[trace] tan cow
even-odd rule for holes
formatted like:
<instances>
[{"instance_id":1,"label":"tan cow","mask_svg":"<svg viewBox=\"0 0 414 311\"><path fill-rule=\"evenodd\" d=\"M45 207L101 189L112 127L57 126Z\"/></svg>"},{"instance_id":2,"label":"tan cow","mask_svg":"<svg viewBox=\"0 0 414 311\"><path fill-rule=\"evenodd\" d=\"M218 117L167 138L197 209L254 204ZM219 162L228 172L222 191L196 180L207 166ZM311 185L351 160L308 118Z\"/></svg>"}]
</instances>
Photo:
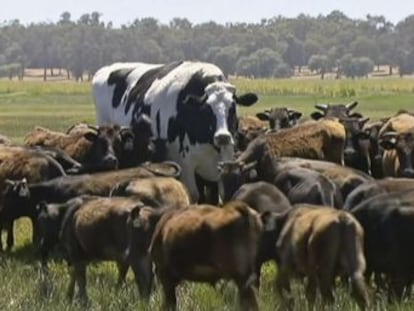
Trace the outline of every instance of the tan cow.
<instances>
[{"instance_id":1,"label":"tan cow","mask_svg":"<svg viewBox=\"0 0 414 311\"><path fill-rule=\"evenodd\" d=\"M220 208L209 205L200 205L195 208L189 208L165 214L159 221L154 232L150 248L150 252L155 263L158 277L163 287L166 301L166 308L170 310L176 310L176 299L175 288L184 280L214 284L221 279L234 280L239 290L240 304L241 310L259 310L253 286L255 279L255 263L259 241L262 230L262 224L259 214L242 201L233 201Z\"/></svg>"},{"instance_id":2,"label":"tan cow","mask_svg":"<svg viewBox=\"0 0 414 311\"><path fill-rule=\"evenodd\" d=\"M414 174L413 167L414 132L414 116L407 113L401 113L389 119L380 130L379 135L379 142L384 149L386 149L383 154L382 163L384 176L403 176L410 177Z\"/></svg>"},{"instance_id":3,"label":"tan cow","mask_svg":"<svg viewBox=\"0 0 414 311\"><path fill-rule=\"evenodd\" d=\"M309 304L313 306L316 296L316 292L318 289L324 302L333 302L334 298L332 290L336 276L344 276L350 278L352 286L352 295L362 309L369 304L369 298L363 276L366 264L363 252L363 244L364 234L361 226L352 215L346 212L324 207L303 204L295 206L296 208L277 219L276 223L283 224L276 245L278 272L276 282L277 291L282 299L283 303L286 303L286 294L290 294L290 279L295 276L300 278L307 277L306 294Z\"/></svg>"},{"instance_id":4,"label":"tan cow","mask_svg":"<svg viewBox=\"0 0 414 311\"><path fill-rule=\"evenodd\" d=\"M190 199L188 191L184 184L176 179L171 177L149 177L147 178L140 178L129 181L127 181L117 184L111 191L111 196L133 196L137 198L145 204L152 207L157 207L188 206L190 203Z\"/></svg>"}]
</instances>

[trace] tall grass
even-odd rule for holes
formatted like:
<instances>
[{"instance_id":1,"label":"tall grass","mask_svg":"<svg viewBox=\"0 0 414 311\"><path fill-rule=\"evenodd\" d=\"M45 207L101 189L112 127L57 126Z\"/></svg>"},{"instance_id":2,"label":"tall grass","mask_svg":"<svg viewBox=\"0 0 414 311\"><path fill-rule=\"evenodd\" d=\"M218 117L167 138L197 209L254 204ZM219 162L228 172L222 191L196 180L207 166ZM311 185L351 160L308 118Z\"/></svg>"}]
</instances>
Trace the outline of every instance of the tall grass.
<instances>
[{"instance_id":1,"label":"tall grass","mask_svg":"<svg viewBox=\"0 0 414 311\"><path fill-rule=\"evenodd\" d=\"M242 114L251 113L273 106L288 106L301 111L307 116L312 110L315 102L337 102L346 103L356 99L361 102L356 110L375 118L391 115L401 108L410 109L414 108L413 80L403 79L387 79L330 81L310 80L257 80L237 79L233 81L238 87L240 93L251 91L258 92L260 99L258 104L242 110ZM61 82L18 82L0 81L0 133L8 135L17 142L21 142L25 134L36 125L44 126L57 130L63 130L75 122L84 121L95 122L93 102L89 83ZM25 219L17 221L16 231L16 247L11 254L0 254L0 310L85 310L80 305L68 303L65 296L68 279L67 267L64 261L55 258L51 263L51 275L46 285L40 281L34 249L30 246L31 228L29 222ZM139 299L132 275L128 276L127 284L119 291L115 291L116 277L115 265L108 263L91 265L88 271L88 291L91 302L88 310L162 310L162 297L159 286L147 305ZM179 303L182 310L237 310L237 295L234 285L227 286L218 291L207 285L197 285L186 282L179 290ZM269 264L263 270L262 286L259 292L259 297L261 310L276 310L279 305L273 289L276 270L275 265ZM348 291L341 287L336 293L336 304L328 309L337 310L357 310L355 303L350 299ZM375 302L373 310L412 310L414 305L411 301L400 305L389 305L381 295ZM296 310L306 310L306 303L301 282L295 282L294 295L296 302Z\"/></svg>"},{"instance_id":2,"label":"tall grass","mask_svg":"<svg viewBox=\"0 0 414 311\"><path fill-rule=\"evenodd\" d=\"M330 80L310 79L255 79L237 78L232 81L242 90L254 91L264 95L281 95L285 96L298 95L315 95L320 97L341 98L346 98L372 94L407 93L414 93L414 80L411 78L389 78L359 79L355 80L347 79Z\"/></svg>"}]
</instances>

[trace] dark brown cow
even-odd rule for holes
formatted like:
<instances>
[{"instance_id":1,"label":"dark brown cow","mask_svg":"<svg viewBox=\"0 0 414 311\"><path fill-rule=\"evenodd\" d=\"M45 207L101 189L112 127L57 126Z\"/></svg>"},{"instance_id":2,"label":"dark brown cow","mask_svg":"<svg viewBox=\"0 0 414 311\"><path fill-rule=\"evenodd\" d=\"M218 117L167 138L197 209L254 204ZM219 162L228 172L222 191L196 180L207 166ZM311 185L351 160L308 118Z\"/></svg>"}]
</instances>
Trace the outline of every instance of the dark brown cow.
<instances>
[{"instance_id":1,"label":"dark brown cow","mask_svg":"<svg viewBox=\"0 0 414 311\"><path fill-rule=\"evenodd\" d=\"M79 130L72 134L67 134L53 131L41 127L37 127L25 136L24 143L29 146L42 146L59 148L65 152L75 160L82 164L84 171L88 172L113 169L118 167L118 161L116 154L120 152L121 145L120 126L100 126L97 131L89 127L83 131Z\"/></svg>"},{"instance_id":2,"label":"dark brown cow","mask_svg":"<svg viewBox=\"0 0 414 311\"><path fill-rule=\"evenodd\" d=\"M382 127L387 120L380 120L378 121L374 121L366 123L363 127L362 130L368 137L369 162L371 168L371 175L375 178L383 178L384 176L382 166L382 158L384 150L379 144L378 140L379 138L379 132Z\"/></svg>"},{"instance_id":3,"label":"dark brown cow","mask_svg":"<svg viewBox=\"0 0 414 311\"><path fill-rule=\"evenodd\" d=\"M170 177L150 177L146 178L141 178L123 182L116 185L111 191L111 196L133 196L148 206L155 207L167 207L188 206L190 203L190 199L188 191L182 182Z\"/></svg>"},{"instance_id":4,"label":"dark brown cow","mask_svg":"<svg viewBox=\"0 0 414 311\"><path fill-rule=\"evenodd\" d=\"M359 204L377 195L382 194L413 189L414 191L414 179L408 178L393 178L389 177L384 179L371 181L372 182L364 183L353 190L348 196L344 204L344 209L351 210Z\"/></svg>"},{"instance_id":5,"label":"dark brown cow","mask_svg":"<svg viewBox=\"0 0 414 311\"><path fill-rule=\"evenodd\" d=\"M143 114L134 121L132 128L123 126L120 128L119 133L121 141L120 147L115 150L117 158L119 162L119 168L128 168L136 166L147 161L154 160L158 162L166 160L166 156L163 157L156 153L164 151L157 149L152 139L153 135L152 128L152 122L147 115ZM80 135L94 129L98 130L97 126L84 123L79 123L70 127L66 132L66 134L73 135L77 134Z\"/></svg>"},{"instance_id":6,"label":"dark brown cow","mask_svg":"<svg viewBox=\"0 0 414 311\"><path fill-rule=\"evenodd\" d=\"M86 269L88 264L93 261L111 260L116 262L119 270L119 283L124 280L129 266L133 270L139 291L143 298L148 299L150 294L149 290L153 279L151 261L147 250L150 240L150 235L143 231L139 232L131 230L129 223L133 222L134 213L138 214L142 213L143 203L133 197L119 197L103 198L97 197L93 199L89 199L80 204L74 206L65 213L60 230L60 239L67 255L67 259L70 264L70 278L68 290L68 298L73 299L75 283L79 289L79 296L82 301L87 301L86 284Z\"/></svg>"},{"instance_id":7,"label":"dark brown cow","mask_svg":"<svg viewBox=\"0 0 414 311\"><path fill-rule=\"evenodd\" d=\"M229 279L235 281L239 290L240 304L241 310L258 310L257 300L253 287L256 255L262 230L262 224L259 214L242 201L233 201L219 209L214 206L206 205L201 205L196 208L189 208L166 214L159 220L152 238L150 252L156 266L156 273L162 285L166 301L166 309L176 310L176 287L184 280L200 282L216 283L219 279Z\"/></svg>"},{"instance_id":8,"label":"dark brown cow","mask_svg":"<svg viewBox=\"0 0 414 311\"><path fill-rule=\"evenodd\" d=\"M139 178L158 176L178 177L180 172L178 165L172 162L163 162L143 165L135 168L89 174L64 176L42 182L37 182L29 184L24 180L9 181L9 186L5 188L3 195L3 208L0 214L2 221L10 221L22 217L30 217L34 223L34 230L36 227L37 212L36 207L39 202L43 201L47 202L62 203L69 199L85 194L94 195L109 196L111 190L117 183L129 181ZM13 239L12 231L9 231L8 247L11 247ZM10 177L16 179L22 175L10 176Z\"/></svg>"},{"instance_id":9,"label":"dark brown cow","mask_svg":"<svg viewBox=\"0 0 414 311\"><path fill-rule=\"evenodd\" d=\"M232 196L232 201L242 201L249 205L252 208L262 215L263 214L269 212L280 214L284 213L292 208L292 206L284 194L275 186L266 182L258 181L260 182L247 183L240 187ZM276 243L275 235L271 232L263 232L263 233L260 239L259 248L256 263L256 276L257 274L256 285L258 289L260 285L261 266L267 261L276 259L275 248L273 247Z\"/></svg>"},{"instance_id":10,"label":"dark brown cow","mask_svg":"<svg viewBox=\"0 0 414 311\"><path fill-rule=\"evenodd\" d=\"M339 187L327 177L321 173L307 168L299 167L293 168L289 167L279 172L273 183L276 186L284 193L289 200L291 204L305 203L328 206L338 208L342 208L343 203L342 196Z\"/></svg>"},{"instance_id":11,"label":"dark brown cow","mask_svg":"<svg viewBox=\"0 0 414 311\"><path fill-rule=\"evenodd\" d=\"M286 299L294 299L290 295L290 279L296 276L307 277L306 295L312 310L318 289L321 294L324 302L333 302L334 298L332 288L336 276L345 276L350 278L352 286L352 294L360 307L364 309L369 303L369 298L363 275L365 271L365 260L363 250L364 233L361 226L352 215L346 212L318 206L305 204L295 206L295 208L284 215L276 216L275 223L276 229L279 233L276 246L278 269L276 284L277 291L286 307Z\"/></svg>"},{"instance_id":12,"label":"dark brown cow","mask_svg":"<svg viewBox=\"0 0 414 311\"><path fill-rule=\"evenodd\" d=\"M345 165L358 169L372 175L371 168L370 149L369 151L370 143L369 136L367 132L363 129L364 125L368 122L369 118L360 118L351 117L344 119L339 120L344 126L346 130L346 140L344 152L344 157Z\"/></svg>"},{"instance_id":13,"label":"dark brown cow","mask_svg":"<svg viewBox=\"0 0 414 311\"><path fill-rule=\"evenodd\" d=\"M8 190L15 189L15 191L24 194L24 191L14 185L13 183L7 182L7 179L22 179L29 182L39 182L65 175L64 168L51 157L42 152L22 147L12 146L0 146L0 187L1 191L0 198L1 205L0 210L0 233L5 225L8 231L7 238L7 249L11 249L14 243L13 224L16 217L15 212L6 210L5 201ZM2 250L2 243L0 238L0 250ZM34 218L28 215L31 219L33 224ZM34 231L34 238L37 236Z\"/></svg>"},{"instance_id":14,"label":"dark brown cow","mask_svg":"<svg viewBox=\"0 0 414 311\"><path fill-rule=\"evenodd\" d=\"M282 129L289 128L297 124L302 115L302 113L295 110L288 108L285 107L281 108L274 108L268 109L263 112L256 113L256 115L260 120L269 122L269 129L272 131L278 131Z\"/></svg>"},{"instance_id":15,"label":"dark brown cow","mask_svg":"<svg viewBox=\"0 0 414 311\"><path fill-rule=\"evenodd\" d=\"M352 208L351 212L363 227L365 233L364 246L364 251L366 258L368 276L372 273L379 274L384 274L388 287L389 299L396 299L401 300L405 290L410 291L414 278L414 252L412 246L414 242L414 192L412 188L408 190L380 194L373 197Z\"/></svg>"}]
</instances>

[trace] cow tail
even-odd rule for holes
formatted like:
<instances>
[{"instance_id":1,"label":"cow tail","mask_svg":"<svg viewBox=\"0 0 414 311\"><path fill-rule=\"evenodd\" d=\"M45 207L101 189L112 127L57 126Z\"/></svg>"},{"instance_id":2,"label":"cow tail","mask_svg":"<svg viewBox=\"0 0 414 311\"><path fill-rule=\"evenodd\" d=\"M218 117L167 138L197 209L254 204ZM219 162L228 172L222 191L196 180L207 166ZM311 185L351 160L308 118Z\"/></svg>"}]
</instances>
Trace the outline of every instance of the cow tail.
<instances>
[{"instance_id":1,"label":"cow tail","mask_svg":"<svg viewBox=\"0 0 414 311\"><path fill-rule=\"evenodd\" d=\"M69 207L65 213L63 217L59 232L59 239L63 245L66 245L65 249L67 253L71 251L66 247L72 248L75 242L76 243L78 242L74 241L75 239L75 235L73 231L74 228L72 227L73 223L73 219L75 212L83 205L81 204L74 204ZM68 264L71 264L70 260L70 256L68 256Z\"/></svg>"},{"instance_id":2,"label":"cow tail","mask_svg":"<svg viewBox=\"0 0 414 311\"><path fill-rule=\"evenodd\" d=\"M320 183L322 187L319 187L319 189L321 194L321 198L323 205L335 207L335 203L334 194L332 190L332 184L326 178L322 176L318 176L318 180Z\"/></svg>"},{"instance_id":3,"label":"cow tail","mask_svg":"<svg viewBox=\"0 0 414 311\"><path fill-rule=\"evenodd\" d=\"M341 270L346 274L344 275L350 278L352 287L352 295L360 307L364 308L368 306L369 302L368 293L363 274L364 274L366 266L365 259L363 252L363 236L358 231L358 225L347 212L342 212L339 216L339 220L341 232L340 259Z\"/></svg>"}]
</instances>

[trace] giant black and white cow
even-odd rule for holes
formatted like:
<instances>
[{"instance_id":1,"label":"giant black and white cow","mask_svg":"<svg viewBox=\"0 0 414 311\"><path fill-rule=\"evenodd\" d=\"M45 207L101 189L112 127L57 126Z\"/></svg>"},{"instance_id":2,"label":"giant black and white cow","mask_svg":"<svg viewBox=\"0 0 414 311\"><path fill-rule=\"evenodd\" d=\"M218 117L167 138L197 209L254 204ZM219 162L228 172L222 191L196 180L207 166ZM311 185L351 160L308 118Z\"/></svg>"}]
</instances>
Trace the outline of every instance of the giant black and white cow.
<instances>
[{"instance_id":1,"label":"giant black and white cow","mask_svg":"<svg viewBox=\"0 0 414 311\"><path fill-rule=\"evenodd\" d=\"M250 106L258 100L256 95L252 93L237 96L235 86L229 83L221 69L209 63L181 61L163 65L159 64L131 63L117 63L104 67L97 71L93 79L93 90L98 124L105 124L112 123L129 126L142 114L150 116L153 126L154 139L164 141L166 146L166 159L172 160L181 165L182 169L181 179L188 188L193 200L197 200L198 194L195 179L195 173L208 181L218 182L219 174L217 165L220 160L231 160L233 156L234 144L234 135L237 129L236 105Z\"/></svg>"}]
</instances>

